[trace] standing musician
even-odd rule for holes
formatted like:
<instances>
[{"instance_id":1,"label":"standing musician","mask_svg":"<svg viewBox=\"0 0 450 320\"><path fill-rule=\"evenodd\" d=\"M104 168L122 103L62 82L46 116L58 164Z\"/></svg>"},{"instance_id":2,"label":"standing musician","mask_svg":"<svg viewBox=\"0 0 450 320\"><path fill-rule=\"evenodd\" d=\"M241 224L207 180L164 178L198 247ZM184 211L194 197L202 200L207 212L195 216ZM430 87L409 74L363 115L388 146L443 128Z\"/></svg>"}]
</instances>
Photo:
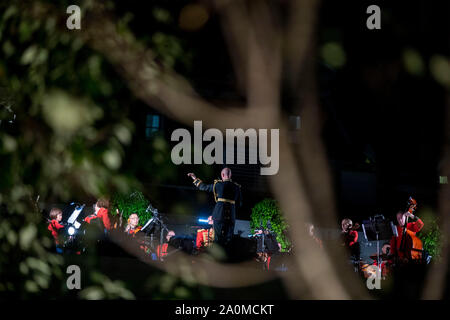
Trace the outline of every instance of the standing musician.
<instances>
[{"instance_id":1,"label":"standing musician","mask_svg":"<svg viewBox=\"0 0 450 320\"><path fill-rule=\"evenodd\" d=\"M106 199L100 198L96 203L94 206L94 214L91 215L85 218L84 221L90 224L92 220L98 219L102 219L101 220L105 229L109 231L111 228L111 224L110 219L108 213L109 201Z\"/></svg>"},{"instance_id":2,"label":"standing musician","mask_svg":"<svg viewBox=\"0 0 450 320\"><path fill-rule=\"evenodd\" d=\"M342 220L341 224L342 232L342 236L344 241L344 245L348 248L352 257L355 261L359 261L360 259L360 248L358 240L358 233L356 230L359 226L359 224L353 225L353 223L351 219L346 218Z\"/></svg>"},{"instance_id":3,"label":"standing musician","mask_svg":"<svg viewBox=\"0 0 450 320\"><path fill-rule=\"evenodd\" d=\"M232 237L234 231L236 212L236 205L242 206L241 186L231 180L232 174L230 168L224 168L221 172L221 176L222 180L215 180L213 184L205 184L203 181L196 177L194 173L189 173L188 176L192 178L195 186L203 191L213 192L216 204L214 208L212 216L215 236L215 241L221 245L225 245L228 244Z\"/></svg>"},{"instance_id":4,"label":"standing musician","mask_svg":"<svg viewBox=\"0 0 450 320\"><path fill-rule=\"evenodd\" d=\"M409 211L405 212L399 211L396 216L397 220L397 230L398 236L393 236L390 243L391 249L391 254L393 255L401 261L406 262L412 258L410 252L405 251L401 250L402 241L405 223L406 223L406 218L417 220L414 222L409 222L406 226L407 237L415 237L415 234L423 228L424 224L421 219L414 215Z\"/></svg>"}]
</instances>

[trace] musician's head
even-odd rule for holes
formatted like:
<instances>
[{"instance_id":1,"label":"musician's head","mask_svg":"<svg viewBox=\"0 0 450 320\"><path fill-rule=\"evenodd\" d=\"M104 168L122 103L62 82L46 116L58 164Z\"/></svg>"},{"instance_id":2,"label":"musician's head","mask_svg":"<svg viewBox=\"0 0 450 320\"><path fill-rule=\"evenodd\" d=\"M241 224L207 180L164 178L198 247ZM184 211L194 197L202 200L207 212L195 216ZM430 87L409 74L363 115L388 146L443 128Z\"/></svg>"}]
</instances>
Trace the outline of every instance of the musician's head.
<instances>
[{"instance_id":1,"label":"musician's head","mask_svg":"<svg viewBox=\"0 0 450 320\"><path fill-rule=\"evenodd\" d=\"M382 247L382 254L389 255L390 253L391 248L390 243L384 243Z\"/></svg>"},{"instance_id":2,"label":"musician's head","mask_svg":"<svg viewBox=\"0 0 450 320\"><path fill-rule=\"evenodd\" d=\"M227 180L231 179L232 174L230 169L226 167L227 168L222 169L221 174L222 181L223 180Z\"/></svg>"},{"instance_id":3,"label":"musician's head","mask_svg":"<svg viewBox=\"0 0 450 320\"><path fill-rule=\"evenodd\" d=\"M128 222L129 226L134 229L135 228L138 226L139 222L139 218L137 214L136 213L132 213L129 217Z\"/></svg>"},{"instance_id":4,"label":"musician's head","mask_svg":"<svg viewBox=\"0 0 450 320\"><path fill-rule=\"evenodd\" d=\"M109 207L109 200L105 198L99 198L94 207L95 209L96 214L100 208L108 209Z\"/></svg>"},{"instance_id":5,"label":"musician's head","mask_svg":"<svg viewBox=\"0 0 450 320\"><path fill-rule=\"evenodd\" d=\"M405 224L405 220L406 218L404 212L400 211L398 211L396 215L398 225L401 226L403 226Z\"/></svg>"},{"instance_id":6,"label":"musician's head","mask_svg":"<svg viewBox=\"0 0 450 320\"><path fill-rule=\"evenodd\" d=\"M175 236L175 232L173 230L169 230L166 236L166 240L169 241L170 241L171 238Z\"/></svg>"},{"instance_id":7,"label":"musician's head","mask_svg":"<svg viewBox=\"0 0 450 320\"><path fill-rule=\"evenodd\" d=\"M353 224L352 220L347 218L345 219L343 219L341 223L341 227L343 232L347 232L352 228Z\"/></svg>"},{"instance_id":8,"label":"musician's head","mask_svg":"<svg viewBox=\"0 0 450 320\"><path fill-rule=\"evenodd\" d=\"M52 220L56 219L59 223L62 219L62 211L58 208L52 208L49 215Z\"/></svg>"}]
</instances>

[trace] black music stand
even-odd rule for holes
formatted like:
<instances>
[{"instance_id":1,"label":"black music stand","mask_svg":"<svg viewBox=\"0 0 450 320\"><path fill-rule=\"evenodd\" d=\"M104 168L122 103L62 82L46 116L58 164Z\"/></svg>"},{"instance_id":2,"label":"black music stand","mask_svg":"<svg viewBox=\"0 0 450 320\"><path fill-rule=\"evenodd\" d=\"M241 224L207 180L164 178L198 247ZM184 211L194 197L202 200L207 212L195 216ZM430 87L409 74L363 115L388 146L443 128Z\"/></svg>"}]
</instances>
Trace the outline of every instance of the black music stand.
<instances>
[{"instance_id":1,"label":"black music stand","mask_svg":"<svg viewBox=\"0 0 450 320\"><path fill-rule=\"evenodd\" d=\"M362 226L364 236L367 241L377 241L377 264L378 268L381 268L380 253L380 248L379 244L380 240L390 240L396 233L396 229L392 222L385 220L384 215L375 215L374 217L370 217L369 220L363 221Z\"/></svg>"},{"instance_id":2,"label":"black music stand","mask_svg":"<svg viewBox=\"0 0 450 320\"><path fill-rule=\"evenodd\" d=\"M151 237L151 246L153 250L154 248L153 242L154 240L154 234L158 232L159 230L160 235L159 244L161 245L161 249L164 241L164 236L163 238L164 231L168 232L169 231L167 227L162 220L162 218L160 214L157 209L155 209L151 212L153 212L153 216L144 226L141 230L142 232L145 228L146 229L145 233Z\"/></svg>"},{"instance_id":3,"label":"black music stand","mask_svg":"<svg viewBox=\"0 0 450 320\"><path fill-rule=\"evenodd\" d=\"M275 249L274 241L275 235L273 231L272 232L271 223L269 219L267 222L267 228L263 227L262 221L260 221L260 225L259 229L263 233L254 235L256 237L257 243L257 252L259 253L266 254L264 253L270 254L275 252L278 247ZM266 263L264 263L264 270L267 268Z\"/></svg>"}]
</instances>

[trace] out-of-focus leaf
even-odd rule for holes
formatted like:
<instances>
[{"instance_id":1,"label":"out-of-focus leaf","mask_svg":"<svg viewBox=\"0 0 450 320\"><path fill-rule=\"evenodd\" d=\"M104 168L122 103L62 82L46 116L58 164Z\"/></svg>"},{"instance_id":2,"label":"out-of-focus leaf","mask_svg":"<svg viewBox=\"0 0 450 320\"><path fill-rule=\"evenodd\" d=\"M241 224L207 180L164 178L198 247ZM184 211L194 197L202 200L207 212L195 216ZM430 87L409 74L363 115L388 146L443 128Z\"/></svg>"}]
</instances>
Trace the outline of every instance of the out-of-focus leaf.
<instances>
[{"instance_id":1,"label":"out-of-focus leaf","mask_svg":"<svg viewBox=\"0 0 450 320\"><path fill-rule=\"evenodd\" d=\"M9 40L8 40L3 43L3 50L7 58L13 55L15 51L15 48Z\"/></svg>"},{"instance_id":2,"label":"out-of-focus leaf","mask_svg":"<svg viewBox=\"0 0 450 320\"><path fill-rule=\"evenodd\" d=\"M185 6L182 10L180 14L179 21L179 25L181 29L189 31L194 31L199 29L205 25L209 18L209 14L205 7L201 4L189 4Z\"/></svg>"},{"instance_id":3,"label":"out-of-focus leaf","mask_svg":"<svg viewBox=\"0 0 450 320\"><path fill-rule=\"evenodd\" d=\"M414 75L423 75L424 71L424 65L423 60L420 54L420 53L413 49L406 49L403 53L403 60L406 70L410 73Z\"/></svg>"},{"instance_id":4,"label":"out-of-focus leaf","mask_svg":"<svg viewBox=\"0 0 450 320\"><path fill-rule=\"evenodd\" d=\"M38 285L34 282L30 280L27 280L25 283L25 290L31 293L34 293L39 291L39 289Z\"/></svg>"},{"instance_id":5,"label":"out-of-focus leaf","mask_svg":"<svg viewBox=\"0 0 450 320\"><path fill-rule=\"evenodd\" d=\"M17 147L17 144L16 140L12 137L8 135L5 134L2 136L3 148L5 151L10 153L15 151Z\"/></svg>"},{"instance_id":6,"label":"out-of-focus leaf","mask_svg":"<svg viewBox=\"0 0 450 320\"><path fill-rule=\"evenodd\" d=\"M126 145L130 143L132 138L131 133L127 127L122 125L118 125L115 130L115 133L120 142Z\"/></svg>"},{"instance_id":7,"label":"out-of-focus leaf","mask_svg":"<svg viewBox=\"0 0 450 320\"><path fill-rule=\"evenodd\" d=\"M121 164L121 158L120 153L113 149L106 151L103 155L103 160L107 167L108 167L113 170L115 170L119 168Z\"/></svg>"},{"instance_id":8,"label":"out-of-focus leaf","mask_svg":"<svg viewBox=\"0 0 450 320\"><path fill-rule=\"evenodd\" d=\"M51 271L49 265L45 262L44 261L37 258L32 257L28 257L26 261L27 265L32 269L37 270L44 274L49 275L51 275Z\"/></svg>"},{"instance_id":9,"label":"out-of-focus leaf","mask_svg":"<svg viewBox=\"0 0 450 320\"><path fill-rule=\"evenodd\" d=\"M90 287L83 290L79 294L81 299L92 300L101 300L105 298L105 295L100 287L94 286L96 287Z\"/></svg>"},{"instance_id":10,"label":"out-of-focus leaf","mask_svg":"<svg viewBox=\"0 0 450 320\"><path fill-rule=\"evenodd\" d=\"M323 59L326 63L332 67L337 68L343 67L345 65L346 61L346 55L344 50L340 44L336 42L329 42L324 45L321 49L321 55Z\"/></svg>"},{"instance_id":11,"label":"out-of-focus leaf","mask_svg":"<svg viewBox=\"0 0 450 320\"><path fill-rule=\"evenodd\" d=\"M87 102L69 95L62 91L58 91L54 90L46 95L43 100L43 115L47 122L58 134L65 135L70 135L82 127L91 124L96 120L103 116L103 110L96 106L91 105Z\"/></svg>"},{"instance_id":12,"label":"out-of-focus leaf","mask_svg":"<svg viewBox=\"0 0 450 320\"><path fill-rule=\"evenodd\" d=\"M450 59L441 55L434 55L430 60L430 69L431 73L436 81L446 88L450 88Z\"/></svg>"},{"instance_id":13,"label":"out-of-focus leaf","mask_svg":"<svg viewBox=\"0 0 450 320\"><path fill-rule=\"evenodd\" d=\"M16 232L12 231L14 230L9 230L7 234L7 238L9 242L12 246L15 246L17 242L18 238Z\"/></svg>"},{"instance_id":14,"label":"out-of-focus leaf","mask_svg":"<svg viewBox=\"0 0 450 320\"><path fill-rule=\"evenodd\" d=\"M35 239L37 232L36 226L34 225L29 224L20 230L19 237L19 242L22 249L27 250Z\"/></svg>"},{"instance_id":15,"label":"out-of-focus leaf","mask_svg":"<svg viewBox=\"0 0 450 320\"><path fill-rule=\"evenodd\" d=\"M23 54L21 59L21 63L25 65L30 64L31 64L36 57L38 53L38 47L35 45L31 45L33 46L28 47Z\"/></svg>"}]
</instances>

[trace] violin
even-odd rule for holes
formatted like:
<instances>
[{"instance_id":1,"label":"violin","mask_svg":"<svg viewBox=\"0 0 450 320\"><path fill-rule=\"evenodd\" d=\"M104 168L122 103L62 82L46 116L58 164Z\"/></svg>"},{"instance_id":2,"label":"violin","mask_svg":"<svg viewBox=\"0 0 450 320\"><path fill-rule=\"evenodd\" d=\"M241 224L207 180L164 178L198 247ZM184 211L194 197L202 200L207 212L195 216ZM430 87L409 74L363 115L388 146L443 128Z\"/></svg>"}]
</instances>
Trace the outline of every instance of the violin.
<instances>
[{"instance_id":1,"label":"violin","mask_svg":"<svg viewBox=\"0 0 450 320\"><path fill-rule=\"evenodd\" d=\"M134 229L130 229L128 232L129 234L134 235L139 232L142 228L142 226L139 226Z\"/></svg>"},{"instance_id":2,"label":"violin","mask_svg":"<svg viewBox=\"0 0 450 320\"><path fill-rule=\"evenodd\" d=\"M403 232L402 239L399 251L403 253L409 260L418 260L422 259L423 249L423 244L421 240L417 237L413 231L407 229L408 221L408 215L405 220L405 223L403 227ZM407 213L413 214L417 208L417 201L409 196Z\"/></svg>"}]
</instances>

